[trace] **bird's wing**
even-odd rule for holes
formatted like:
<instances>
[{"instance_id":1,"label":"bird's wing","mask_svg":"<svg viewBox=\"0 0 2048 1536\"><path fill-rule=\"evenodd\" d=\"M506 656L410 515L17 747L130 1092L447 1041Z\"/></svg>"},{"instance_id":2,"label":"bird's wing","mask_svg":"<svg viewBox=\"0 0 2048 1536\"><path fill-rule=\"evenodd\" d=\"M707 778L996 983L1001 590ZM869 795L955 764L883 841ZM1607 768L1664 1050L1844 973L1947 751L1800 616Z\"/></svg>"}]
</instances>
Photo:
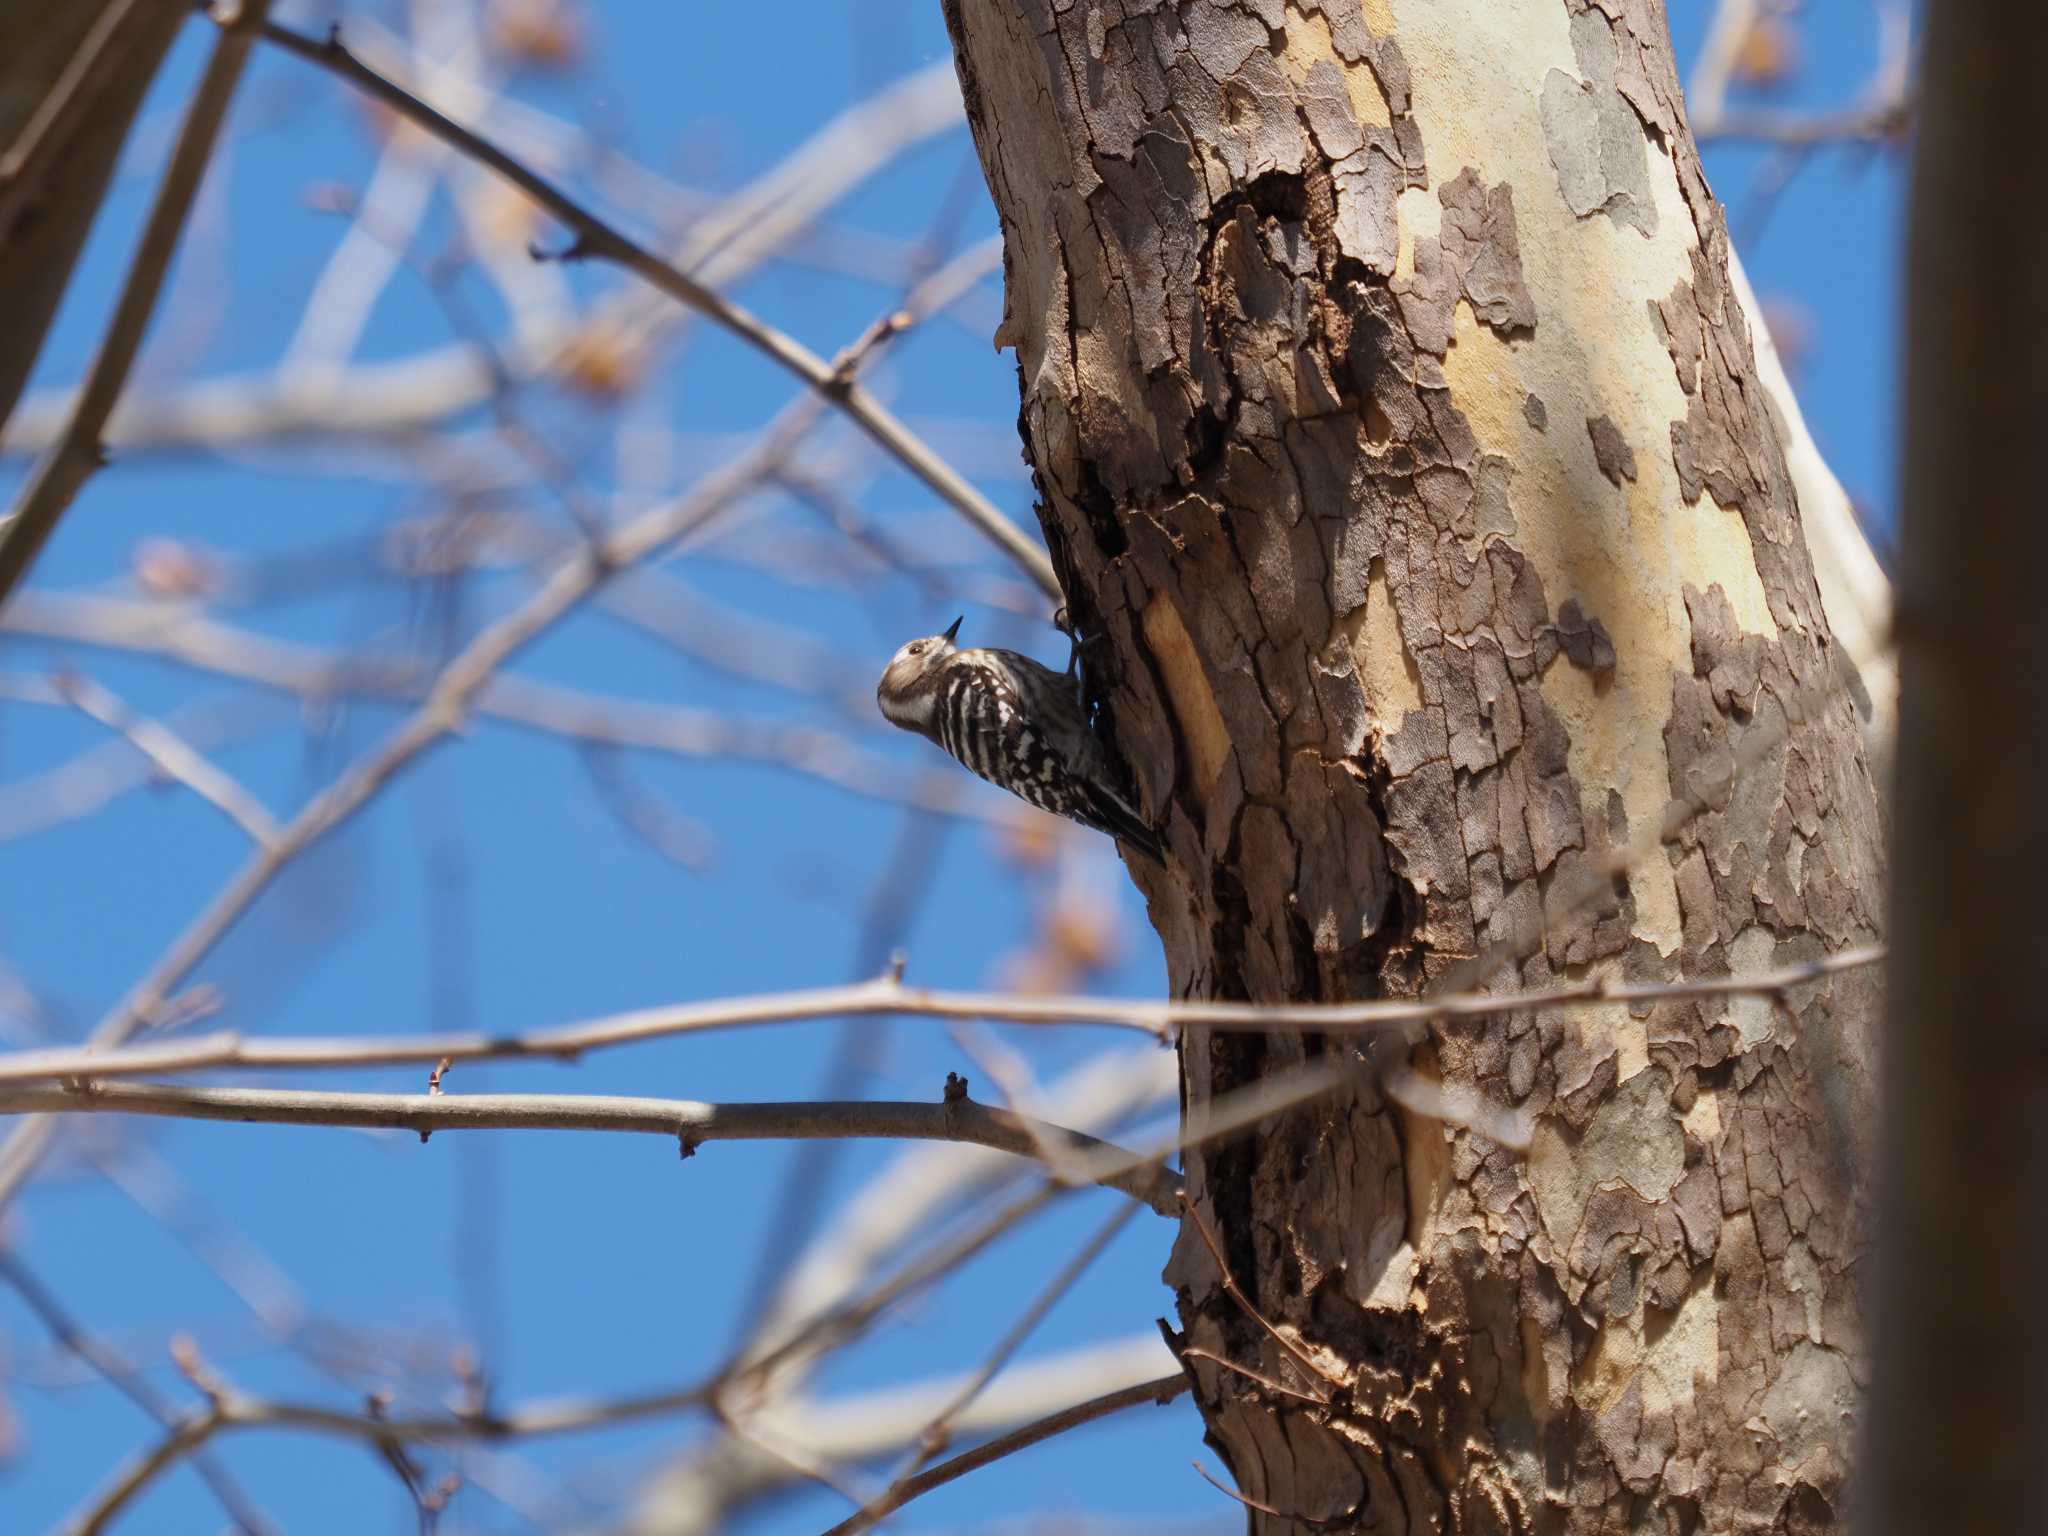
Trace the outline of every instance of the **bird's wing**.
<instances>
[{"instance_id":1,"label":"bird's wing","mask_svg":"<svg viewBox=\"0 0 2048 1536\"><path fill-rule=\"evenodd\" d=\"M1092 729L1078 686L1069 678L1017 653L1001 652L1006 663L1044 697L1035 700L1036 709L1051 725L1054 721L1077 742L1085 760L1075 764L1077 772L1066 775L1074 798L1087 810L1083 819L1110 835L1135 846L1155 862L1163 861L1158 835L1148 827L1129 802L1110 787L1122 774Z\"/></svg>"},{"instance_id":2,"label":"bird's wing","mask_svg":"<svg viewBox=\"0 0 2048 1536\"><path fill-rule=\"evenodd\" d=\"M1163 862L1163 850L1157 834L1144 824L1132 808L1100 786L1092 785L1086 787L1086 797L1097 825L1111 835L1136 847L1154 862Z\"/></svg>"}]
</instances>

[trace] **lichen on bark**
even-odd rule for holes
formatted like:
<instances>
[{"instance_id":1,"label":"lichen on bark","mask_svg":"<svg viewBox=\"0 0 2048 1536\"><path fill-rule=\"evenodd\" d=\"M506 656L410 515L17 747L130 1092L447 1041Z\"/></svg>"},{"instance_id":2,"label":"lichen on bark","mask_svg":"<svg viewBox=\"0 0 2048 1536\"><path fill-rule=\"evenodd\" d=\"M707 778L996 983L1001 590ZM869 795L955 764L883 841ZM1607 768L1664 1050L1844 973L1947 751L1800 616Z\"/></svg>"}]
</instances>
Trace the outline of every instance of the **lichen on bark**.
<instances>
[{"instance_id":1,"label":"lichen on bark","mask_svg":"<svg viewBox=\"0 0 2048 1536\"><path fill-rule=\"evenodd\" d=\"M1047 541L1082 626L1107 637L1106 717L1170 851L1167 869L1139 871L1177 995L1303 1001L1417 992L1503 945L1494 984L1723 974L1842 948L1877 931L1879 844L1874 798L1726 265L1726 238L1686 130L1661 11L1651 0L1091 3L947 1L972 128L1006 230L1007 317ZM1342 1384L1318 1384L1225 1294L1207 1246L1184 1232L1168 1269L1208 1430L1262 1529L1685 1530L1824 1524L1839 1509L1860 1340L1852 1277L1862 1238L1852 1126L1868 1086L1868 987L1840 977L1773 1006L1713 1001L1509 1014L1439 1026L1414 1042L1409 1067L1530 1113L1539 1128L1526 1158L1392 1103L1370 1069L1336 1097L1189 1156L1189 1188L1252 1301ZM1189 1107L1351 1045L1306 1036L1188 1034L1181 1051ZM1666 845L1603 884L1610 854L1664 828L1674 801L1691 807Z\"/></svg>"}]
</instances>

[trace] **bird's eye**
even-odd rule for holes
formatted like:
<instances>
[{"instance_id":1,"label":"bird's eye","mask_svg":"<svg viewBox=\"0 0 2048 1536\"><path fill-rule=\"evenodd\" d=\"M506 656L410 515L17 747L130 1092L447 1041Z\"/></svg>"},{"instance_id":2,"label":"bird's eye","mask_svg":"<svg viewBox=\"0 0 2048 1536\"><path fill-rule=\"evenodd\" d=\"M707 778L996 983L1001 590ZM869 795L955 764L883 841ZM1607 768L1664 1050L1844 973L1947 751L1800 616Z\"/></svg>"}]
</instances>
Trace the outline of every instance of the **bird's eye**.
<instances>
[{"instance_id":1,"label":"bird's eye","mask_svg":"<svg viewBox=\"0 0 2048 1536\"><path fill-rule=\"evenodd\" d=\"M922 654L926 647L924 641L919 641L911 644L908 648L908 653L912 655L918 655Z\"/></svg>"}]
</instances>

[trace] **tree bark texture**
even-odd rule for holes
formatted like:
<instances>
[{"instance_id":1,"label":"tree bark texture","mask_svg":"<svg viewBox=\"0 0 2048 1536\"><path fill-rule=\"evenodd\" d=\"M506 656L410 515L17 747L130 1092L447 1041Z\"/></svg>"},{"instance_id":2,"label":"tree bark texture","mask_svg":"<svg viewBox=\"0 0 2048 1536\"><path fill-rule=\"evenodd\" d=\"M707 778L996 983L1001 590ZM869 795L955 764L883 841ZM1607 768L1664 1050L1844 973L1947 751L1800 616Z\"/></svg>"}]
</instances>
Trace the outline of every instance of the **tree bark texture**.
<instances>
[{"instance_id":1,"label":"tree bark texture","mask_svg":"<svg viewBox=\"0 0 2048 1536\"><path fill-rule=\"evenodd\" d=\"M1275 1001L1418 993L1495 944L1512 947L1490 984L1723 974L1792 962L1873 938L1882 924L1880 816L1746 323L1729 287L1726 234L1685 122L1662 9L1654 0L945 0L972 127L1007 236L1007 318L1044 529L1137 792L1170 848L1166 869L1137 865L1177 995ZM1839 1523L1863 1349L1854 1273L1864 1243L1857 1137L1871 1099L1876 986L1861 972L1788 998L1511 1015L1424 1032L1391 1063L1537 1117L1527 1156L1398 1105L1368 1070L1346 1092L1189 1157L1189 1189L1253 1306L1324 1368L1311 1372L1230 1296L1200 1235L1185 1225L1169 1267L1210 1441L1238 1482L1254 1530L1535 1531L1821 1529ZM1189 1033L1181 1052L1188 1109L1352 1045L1310 1037ZM1610 852L1664 826L1674 801L1706 805L1590 904L1571 899Z\"/></svg>"},{"instance_id":2,"label":"tree bark texture","mask_svg":"<svg viewBox=\"0 0 2048 1536\"><path fill-rule=\"evenodd\" d=\"M2048 998L2034 964L2048 920L2047 675L2040 591L2047 558L2048 332L2035 309L2013 310L2004 287L2014 252L2035 263L2048 248L2048 181L2040 154L2012 149L2040 139L2032 104L2048 36L2048 14L2032 4L1944 4L1927 7L1908 246L1904 507L1898 600L1901 697L1883 1193L1882 1247L1875 1263L1874 1386L1860 1532L1878 1536L1937 1531L1956 1536L2048 1529L2048 1126Z\"/></svg>"}]
</instances>

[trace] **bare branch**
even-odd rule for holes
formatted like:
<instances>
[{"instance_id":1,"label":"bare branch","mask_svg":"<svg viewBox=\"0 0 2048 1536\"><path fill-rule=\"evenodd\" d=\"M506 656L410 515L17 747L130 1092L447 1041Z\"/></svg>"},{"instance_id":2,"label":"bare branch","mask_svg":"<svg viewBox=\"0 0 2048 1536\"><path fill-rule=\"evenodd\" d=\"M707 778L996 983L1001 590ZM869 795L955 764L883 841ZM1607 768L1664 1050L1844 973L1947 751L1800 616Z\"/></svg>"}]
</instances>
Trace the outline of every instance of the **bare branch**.
<instances>
[{"instance_id":1,"label":"bare branch","mask_svg":"<svg viewBox=\"0 0 2048 1536\"><path fill-rule=\"evenodd\" d=\"M115 1050L60 1048L0 1054L0 1083L157 1074L219 1068L284 1069L363 1067L504 1058L574 1058L593 1050L685 1034L830 1017L888 1014L953 1019L993 1019L1027 1025L1099 1024L1144 1032L1163 1041L1191 1023L1217 1029L1354 1034L1414 1023L1586 1004L1630 1004L1687 998L1775 995L1884 960L1884 948L1869 945L1768 972L1661 982L1594 981L1503 993L1466 992L1411 999L1335 1004L1272 1005L958 992L909 986L888 972L867 982L640 1011L516 1035L465 1034L281 1039L247 1038L230 1031Z\"/></svg>"},{"instance_id":2,"label":"bare branch","mask_svg":"<svg viewBox=\"0 0 2048 1536\"><path fill-rule=\"evenodd\" d=\"M1699 120L1712 120L1722 112L1740 53L1752 28L1761 20L1760 0L1719 0L1695 61L1693 72L1685 86L1686 105L1697 135Z\"/></svg>"},{"instance_id":3,"label":"bare branch","mask_svg":"<svg viewBox=\"0 0 2048 1536\"><path fill-rule=\"evenodd\" d=\"M667 573L644 568L611 585L599 600L599 608L697 661L740 680L825 699L850 716L856 703L870 715L873 710L873 680L867 667L814 633L757 617L719 602ZM784 485L784 473L777 471L775 484Z\"/></svg>"},{"instance_id":4,"label":"bare branch","mask_svg":"<svg viewBox=\"0 0 2048 1536\"><path fill-rule=\"evenodd\" d=\"M863 1294L817 1312L765 1352L750 1357L728 1373L737 1388L763 1397L783 1392L824 1354L853 1340L890 1307L951 1274L1030 1217L1047 1208L1063 1190L1059 1184L1046 1183L1002 1207L935 1251L878 1282Z\"/></svg>"},{"instance_id":5,"label":"bare branch","mask_svg":"<svg viewBox=\"0 0 2048 1536\"><path fill-rule=\"evenodd\" d=\"M641 783L616 751L593 745L582 754L585 771L599 802L620 824L621 829L661 858L695 875L710 869L717 852L717 841L703 824L671 807L656 791ZM452 1059L443 1055L439 1071L452 1064Z\"/></svg>"},{"instance_id":6,"label":"bare branch","mask_svg":"<svg viewBox=\"0 0 2048 1536\"><path fill-rule=\"evenodd\" d=\"M757 1242L750 1278L743 1293L753 1298L734 1333L733 1363L743 1358L757 1339L761 1322L782 1294L782 1266L810 1236L832 1196L833 1176L850 1150L844 1143L818 1142L797 1147L782 1168L777 1191L767 1203L765 1224ZM932 876L948 840L949 826L932 818L911 814L900 819L887 853L856 905L858 920L853 952L857 975L881 966L898 981L907 960L899 942L935 891ZM830 1030L831 1042L811 1092L819 1098L842 1098L854 1095L887 1058L892 1032L845 1019ZM933 1161L951 1164L962 1160L948 1156ZM894 1182L887 1174L876 1182Z\"/></svg>"},{"instance_id":7,"label":"bare branch","mask_svg":"<svg viewBox=\"0 0 2048 1536\"><path fill-rule=\"evenodd\" d=\"M68 1536L101 1536L115 1517L155 1479L179 1461L200 1451L228 1421L226 1404L211 1404L204 1410L179 1422L157 1445L119 1471L109 1485L63 1528Z\"/></svg>"},{"instance_id":8,"label":"bare branch","mask_svg":"<svg viewBox=\"0 0 2048 1536\"><path fill-rule=\"evenodd\" d=\"M727 1410L721 1399L719 1417L722 1426L738 1441L756 1453L786 1468L794 1478L815 1483L838 1494L847 1502L859 1507L868 1503L868 1497L844 1470L792 1445L781 1443L745 1417Z\"/></svg>"},{"instance_id":9,"label":"bare branch","mask_svg":"<svg viewBox=\"0 0 2048 1536\"><path fill-rule=\"evenodd\" d=\"M337 26L323 43L271 22L261 29L266 40L339 76L422 129L509 180L575 235L563 259L600 259L614 262L681 303L702 314L789 371L845 413L943 501L956 509L1035 580L1047 596L1058 602L1062 595L1045 551L852 379L852 371L833 365L624 234L492 142L458 124L414 94L361 61L342 44Z\"/></svg>"},{"instance_id":10,"label":"bare branch","mask_svg":"<svg viewBox=\"0 0 2048 1536\"><path fill-rule=\"evenodd\" d=\"M275 368L210 376L161 393L133 392L116 411L108 436L122 450L199 444L218 449L266 438L416 433L486 402L497 385L488 351L465 340L386 361L356 361L338 378L282 377ZM820 214L903 153L960 124L959 90L953 63L948 59L916 70L836 114L781 160L728 198L691 200L688 230L671 251L671 260L709 285L730 285L753 272L788 241L813 230ZM558 370L564 348L589 325L642 338L659 333L681 314L671 302L637 287L597 305L587 318L513 337L502 359L516 383L530 382ZM583 144L579 132L514 99L494 103L510 142L539 154L559 143L559 159L596 153L601 171L623 174L634 207L648 206L656 177L602 144ZM70 391L51 389L34 393L12 414L0 456L19 455L53 443L70 408ZM381 30L367 18L357 23L372 42ZM844 255L847 231L826 235Z\"/></svg>"},{"instance_id":11,"label":"bare branch","mask_svg":"<svg viewBox=\"0 0 2048 1536\"><path fill-rule=\"evenodd\" d=\"M161 782L162 769L123 738L110 738L46 769L0 785L0 843L30 835L92 814L123 795ZM264 726L290 718L278 701L237 694L206 699L171 712L162 722L198 751L255 735ZM0 615L0 631L6 630L18 607L33 603L47 594L22 591ZM37 678L34 684L53 703L66 703L54 688ZM11 699L26 697L11 679L0 686Z\"/></svg>"},{"instance_id":12,"label":"bare branch","mask_svg":"<svg viewBox=\"0 0 2048 1536\"><path fill-rule=\"evenodd\" d=\"M1213 1232L1197 1206L1183 1197L1183 1214L1194 1226L1217 1269L1222 1287L1239 1308L1300 1365L1331 1388L1342 1390L1348 1385L1343 1377L1333 1372L1296 1340L1291 1338L1265 1317L1240 1288Z\"/></svg>"},{"instance_id":13,"label":"bare branch","mask_svg":"<svg viewBox=\"0 0 2048 1536\"><path fill-rule=\"evenodd\" d=\"M1882 97L1832 111L1816 113L1782 109L1751 108L1726 111L1698 133L1702 140L1764 143L1792 150L1807 150L1827 145L1896 140L1904 135L1911 120L1911 100L1909 94Z\"/></svg>"},{"instance_id":14,"label":"bare branch","mask_svg":"<svg viewBox=\"0 0 2048 1536\"><path fill-rule=\"evenodd\" d=\"M1087 1400L1004 1434L912 1477L890 1491L890 1503L873 1512L876 1517L887 1515L927 1492L1055 1436L1142 1403L1165 1405L1189 1390L1190 1383L1184 1373L1163 1377ZM859 1514L830 1529L825 1536L847 1536L866 1527Z\"/></svg>"},{"instance_id":15,"label":"bare branch","mask_svg":"<svg viewBox=\"0 0 2048 1536\"><path fill-rule=\"evenodd\" d=\"M1173 1362L1157 1331L1151 1331L1030 1358L1015 1365L961 1414L955 1426L961 1435L1005 1434L1042 1417L1066 1412L1079 1400L1116 1392L1157 1379ZM782 1439L849 1466L900 1453L957 1390L963 1375L892 1385L848 1396L774 1403L755 1414L755 1424ZM729 1442L664 1466L641 1493L623 1523L633 1528L657 1528L676 1536L708 1536L729 1529L747 1501L787 1485L791 1478L784 1464Z\"/></svg>"},{"instance_id":16,"label":"bare branch","mask_svg":"<svg viewBox=\"0 0 2048 1536\"><path fill-rule=\"evenodd\" d=\"M1819 111L1727 106L1727 96L1752 33L1788 7L1751 0L1720 0L1686 88L1688 114L1696 139L1703 143L1716 140L1761 142L1800 152L1831 144L1894 140L1904 135L1912 113L1909 22L1905 6L1881 1L1875 8L1878 30L1878 61L1859 101L1837 109Z\"/></svg>"},{"instance_id":17,"label":"bare branch","mask_svg":"<svg viewBox=\"0 0 2048 1536\"><path fill-rule=\"evenodd\" d=\"M590 745L656 752L688 759L726 759L757 763L814 780L860 797L976 821L991 820L988 800L966 793L954 772L909 771L862 748L844 734L826 727L724 716L719 713L589 694L520 676L502 676L485 685L474 701L473 711L478 717Z\"/></svg>"},{"instance_id":18,"label":"bare branch","mask_svg":"<svg viewBox=\"0 0 2048 1536\"><path fill-rule=\"evenodd\" d=\"M1286 1385L1259 1371L1197 1346L1189 1345L1181 1348L1180 1355L1183 1360L1194 1359L1205 1360L1255 1383L1266 1391L1320 1407L1328 1407L1327 1396L1308 1393Z\"/></svg>"},{"instance_id":19,"label":"bare branch","mask_svg":"<svg viewBox=\"0 0 2048 1536\"><path fill-rule=\"evenodd\" d=\"M869 1501L835 1530L851 1533L866 1531L904 1501L905 1491L925 1465L945 1448L957 1416L978 1397L1052 1308L1070 1291L1085 1271L1123 1230L1138 1207L1131 1205L1114 1212L1051 1279L1009 1327L981 1365L927 1425L918 1440L910 1462L875 1499Z\"/></svg>"},{"instance_id":20,"label":"bare branch","mask_svg":"<svg viewBox=\"0 0 2048 1536\"><path fill-rule=\"evenodd\" d=\"M254 795L161 722L137 714L109 690L83 675L65 674L52 679L57 690L81 711L122 736L166 774L212 804L244 831L259 848L270 848L279 838L279 823Z\"/></svg>"},{"instance_id":21,"label":"bare branch","mask_svg":"<svg viewBox=\"0 0 2048 1536\"><path fill-rule=\"evenodd\" d=\"M0 1280L5 1280L64 1348L82 1360L139 1409L165 1428L175 1430L179 1417L171 1404L158 1394L139 1370L108 1344L89 1333L64 1307L58 1297L4 1247L0 1247ZM214 1459L195 1450L192 1455L193 1468L208 1485L237 1527L250 1536L261 1536L274 1528L253 1506L237 1483Z\"/></svg>"},{"instance_id":22,"label":"bare branch","mask_svg":"<svg viewBox=\"0 0 2048 1536\"><path fill-rule=\"evenodd\" d=\"M112 316L63 434L39 464L0 529L0 605L21 580L78 490L102 462L101 432L126 383L258 28L264 24L270 0L245 0L235 18L225 24L193 96Z\"/></svg>"},{"instance_id":23,"label":"bare branch","mask_svg":"<svg viewBox=\"0 0 2048 1536\"><path fill-rule=\"evenodd\" d=\"M914 1273L930 1263L942 1271L964 1261L984 1241L970 1233L931 1259L919 1260L856 1302L856 1289L894 1255L942 1223L945 1210L992 1188L1011 1170L993 1154L981 1155L945 1147L906 1150L885 1171L833 1207L832 1221L784 1271L736 1358L757 1375L773 1367L773 1391L784 1391L795 1374L788 1362L813 1359L819 1319L848 1317L854 1309L877 1303L887 1285L924 1283ZM1170 1099L1177 1089L1178 1073L1170 1053L1123 1048L1097 1056L1048 1089L1047 1101L1063 1123L1091 1128L1112 1126L1133 1112ZM1044 1205L1043 1188L1004 1209L980 1226L990 1240Z\"/></svg>"},{"instance_id":24,"label":"bare branch","mask_svg":"<svg viewBox=\"0 0 2048 1536\"><path fill-rule=\"evenodd\" d=\"M219 1434L249 1428L286 1428L361 1440L373 1444L489 1442L566 1434L709 1407L715 1381L669 1391L606 1399L585 1398L542 1400L503 1414L451 1414L412 1418L376 1416L301 1403L266 1400L230 1391L178 1424L164 1440L126 1465L64 1527L80 1536L103 1531L159 1475ZM827 1442L831 1453L849 1459L872 1456L900 1444L907 1432L906 1411L922 1423L930 1398L954 1390L948 1382L889 1389L817 1406L777 1427L808 1443ZM1029 1362L1006 1378L1002 1401L984 1401L972 1416L983 1429L1072 1392L1075 1382L1136 1376L1161 1350L1156 1336ZM1169 1402L1187 1383L1183 1375L1123 1387L1040 1418L925 1474L912 1496L1019 1449L1141 1401Z\"/></svg>"},{"instance_id":25,"label":"bare branch","mask_svg":"<svg viewBox=\"0 0 2048 1536\"><path fill-rule=\"evenodd\" d=\"M471 715L584 744L656 752L688 759L719 758L758 763L811 778L859 796L975 820L985 819L987 800L963 793L957 774L944 771L908 775L834 730L797 723L739 718L715 712L604 696L502 673L484 682L469 703ZM419 663L404 657L354 656L278 639L219 623L188 607L93 595L26 591L0 610L0 631L152 656L316 701L351 695L418 701L430 693L433 679ZM0 841L58 819L23 802L22 810L0 822ZM19 784L5 791L10 800L29 791Z\"/></svg>"},{"instance_id":26,"label":"bare branch","mask_svg":"<svg viewBox=\"0 0 2048 1536\"><path fill-rule=\"evenodd\" d=\"M191 922L155 965L96 1026L89 1043L103 1047L122 1044L154 1020L171 990L208 955L293 856L355 815L396 773L461 725L480 691L502 665L574 608L612 574L648 558L709 521L785 456L795 437L809 426L810 414L800 401L782 413L754 449L700 481L690 494L641 514L609 536L562 562L522 604L484 628L439 674L414 715L302 809L268 847L262 848ZM0 1207L4 1207L39 1162L50 1136L50 1122L32 1118L19 1125L0 1148Z\"/></svg>"},{"instance_id":27,"label":"bare branch","mask_svg":"<svg viewBox=\"0 0 2048 1536\"><path fill-rule=\"evenodd\" d=\"M1251 1498L1225 1484L1197 1461L1190 1464L1198 1474L1213 1487L1247 1509L1272 1517L1289 1525L1306 1524L1314 1525L1319 1522L1309 1522L1271 1505Z\"/></svg>"},{"instance_id":28,"label":"bare branch","mask_svg":"<svg viewBox=\"0 0 2048 1536\"><path fill-rule=\"evenodd\" d=\"M1163 1215L1177 1214L1178 1179L1162 1170L1147 1170L1135 1155L1092 1136L970 1102L725 1103L611 1096L512 1094L391 1094L262 1089L196 1088L154 1084L100 1084L83 1088L23 1087L0 1089L0 1113L54 1114L115 1113L202 1120L411 1130L425 1139L436 1132L487 1129L607 1131L655 1134L678 1139L686 1157L706 1141L835 1138L943 1141L979 1146L1033 1159L1037 1136L1056 1140L1083 1169L1117 1162L1118 1172L1096 1181L1127 1194Z\"/></svg>"}]
</instances>

